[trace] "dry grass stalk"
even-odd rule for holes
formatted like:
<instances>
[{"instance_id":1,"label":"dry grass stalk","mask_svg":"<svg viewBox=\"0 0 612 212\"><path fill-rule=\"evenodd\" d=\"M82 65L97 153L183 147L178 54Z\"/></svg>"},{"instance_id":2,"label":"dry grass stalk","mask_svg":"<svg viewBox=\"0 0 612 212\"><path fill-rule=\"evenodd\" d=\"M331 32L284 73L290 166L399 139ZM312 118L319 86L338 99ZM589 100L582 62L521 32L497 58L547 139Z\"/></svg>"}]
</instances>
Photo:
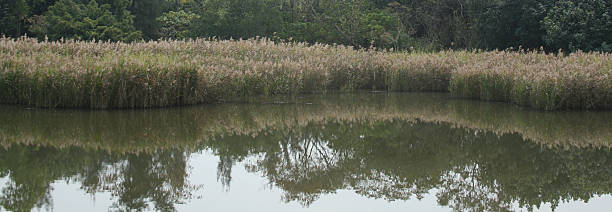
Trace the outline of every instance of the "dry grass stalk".
<instances>
[{"instance_id":1,"label":"dry grass stalk","mask_svg":"<svg viewBox=\"0 0 612 212\"><path fill-rule=\"evenodd\" d=\"M0 38L0 103L19 104L43 107L128 108L159 107L213 102L239 96L311 93L335 90L352 91L361 89L395 91L431 91L450 92L458 96L510 102L545 109L603 109L612 108L612 60L610 54L596 53L575 53L568 56L558 56L536 52L512 52L504 51L482 52L450 51L428 54L362 50L355 50L350 47L334 45L295 43L276 43L267 39L231 40L200 39L188 41L161 41L126 43L83 41L41 42L28 38Z\"/></svg>"}]
</instances>

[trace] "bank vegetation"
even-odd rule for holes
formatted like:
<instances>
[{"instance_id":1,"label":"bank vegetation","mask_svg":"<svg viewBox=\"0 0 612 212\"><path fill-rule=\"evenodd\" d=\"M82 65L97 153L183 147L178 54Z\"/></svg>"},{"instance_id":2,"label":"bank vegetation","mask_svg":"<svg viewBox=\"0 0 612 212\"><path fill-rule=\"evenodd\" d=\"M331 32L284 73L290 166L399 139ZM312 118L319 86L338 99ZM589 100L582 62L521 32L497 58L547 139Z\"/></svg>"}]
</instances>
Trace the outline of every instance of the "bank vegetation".
<instances>
[{"instance_id":1,"label":"bank vegetation","mask_svg":"<svg viewBox=\"0 0 612 212\"><path fill-rule=\"evenodd\" d=\"M370 49L356 49L351 46L272 41L268 39L228 40L202 39L182 41L174 40L124 43L120 42L76 41L39 42L35 39L25 38L14 39L0 38L0 103L44 107L115 108L140 108L174 106L216 102L246 96L315 93L364 90L389 91L448 92L455 96L506 102L548 110L569 109L612 109L612 57L609 53L583 52L550 54L537 51L516 50L496 51L443 51L435 53L412 53Z\"/></svg>"}]
</instances>

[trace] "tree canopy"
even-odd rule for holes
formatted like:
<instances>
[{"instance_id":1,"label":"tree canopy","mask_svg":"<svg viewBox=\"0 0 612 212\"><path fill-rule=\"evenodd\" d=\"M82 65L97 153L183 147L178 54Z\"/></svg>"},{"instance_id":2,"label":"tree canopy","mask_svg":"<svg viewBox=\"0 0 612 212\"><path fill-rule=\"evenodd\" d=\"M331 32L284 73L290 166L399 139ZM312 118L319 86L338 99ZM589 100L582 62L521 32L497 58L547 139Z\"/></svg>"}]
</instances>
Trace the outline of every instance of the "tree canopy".
<instances>
[{"instance_id":1,"label":"tree canopy","mask_svg":"<svg viewBox=\"0 0 612 212\"><path fill-rule=\"evenodd\" d=\"M612 2L604 0L397 0L352 0L348 1L330 0L0 0L0 34L12 37L26 35L57 40L61 38L88 40L97 39L128 42L142 39L151 40L169 38L178 39L198 37L238 38L267 37L286 40L342 44L366 48L370 47L404 49L433 50L462 48L471 49L542 48L552 51L560 49L567 51L612 51Z\"/></svg>"}]
</instances>

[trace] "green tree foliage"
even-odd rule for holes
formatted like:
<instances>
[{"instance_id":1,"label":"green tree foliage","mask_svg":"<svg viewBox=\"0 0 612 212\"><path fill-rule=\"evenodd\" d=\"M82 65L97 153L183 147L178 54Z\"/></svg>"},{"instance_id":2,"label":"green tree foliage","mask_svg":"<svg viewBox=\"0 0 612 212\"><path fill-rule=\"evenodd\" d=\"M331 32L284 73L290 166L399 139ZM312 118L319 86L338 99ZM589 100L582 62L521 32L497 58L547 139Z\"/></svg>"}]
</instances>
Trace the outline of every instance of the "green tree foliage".
<instances>
[{"instance_id":1,"label":"green tree foliage","mask_svg":"<svg viewBox=\"0 0 612 212\"><path fill-rule=\"evenodd\" d=\"M25 0L0 0L0 33L9 36L18 36L23 34L24 32L27 15L29 14L29 8Z\"/></svg>"},{"instance_id":2,"label":"green tree foliage","mask_svg":"<svg viewBox=\"0 0 612 212\"><path fill-rule=\"evenodd\" d=\"M397 48L402 30L398 17L389 10L376 8L373 5L370 1L362 0L357 0L353 1L318 1L308 2L300 7L306 9L297 13L302 15L302 19L286 24L280 36L286 38L291 37L301 41L329 43L336 43L356 46L361 47L367 47L371 45L382 47ZM292 16L296 16L296 12L291 11Z\"/></svg>"},{"instance_id":3,"label":"green tree foliage","mask_svg":"<svg viewBox=\"0 0 612 212\"><path fill-rule=\"evenodd\" d=\"M423 40L427 43L431 43L435 44L434 48L439 47L451 48L450 47L466 46L466 41L470 37L466 37L468 26L466 10L466 2L463 0L414 0L374 0L375 4L377 8L388 8L398 15L405 31L406 35Z\"/></svg>"},{"instance_id":4,"label":"green tree foliage","mask_svg":"<svg viewBox=\"0 0 612 212\"><path fill-rule=\"evenodd\" d=\"M90 40L94 39L101 40L126 41L133 41L141 38L141 31L136 31L133 25L133 16L126 9L126 1L114 1L116 5L106 4L99 4L94 0L89 1L87 4L72 0L59 0L55 5L51 6L41 22L33 31L38 35L47 35L49 39L56 40L61 38Z\"/></svg>"},{"instance_id":5,"label":"green tree foliage","mask_svg":"<svg viewBox=\"0 0 612 212\"><path fill-rule=\"evenodd\" d=\"M581 50L588 51L595 50L612 51L612 2L607 0L580 0L576 1L564 0L559 0L553 6L542 21L546 34L544 38L546 42L551 48L568 50L572 51Z\"/></svg>"},{"instance_id":6,"label":"green tree foliage","mask_svg":"<svg viewBox=\"0 0 612 212\"><path fill-rule=\"evenodd\" d=\"M272 36L274 32L278 32L282 23L281 15L278 8L278 4L273 0L208 0L203 2L194 9L195 13L199 15L192 27L195 34L199 36L211 37L214 36L222 38L248 38L258 36Z\"/></svg>"},{"instance_id":7,"label":"green tree foliage","mask_svg":"<svg viewBox=\"0 0 612 212\"><path fill-rule=\"evenodd\" d=\"M155 39L159 37L159 32L161 25L156 19L161 16L164 10L168 5L167 1L163 0L133 0L130 10L134 16L134 25L136 29L141 31L144 38L149 39Z\"/></svg>"},{"instance_id":8,"label":"green tree foliage","mask_svg":"<svg viewBox=\"0 0 612 212\"><path fill-rule=\"evenodd\" d=\"M27 0L29 8L30 8L31 15L40 15L47 11L49 7L55 4L58 0Z\"/></svg>"},{"instance_id":9,"label":"green tree foliage","mask_svg":"<svg viewBox=\"0 0 612 212\"><path fill-rule=\"evenodd\" d=\"M472 46L480 48L489 49L499 48L504 49L511 47L538 48L543 45L543 37L544 31L540 26L540 22L546 14L546 10L551 1L525 0L498 0L494 1L478 0L473 0L468 2L468 11L471 17L473 36L471 40Z\"/></svg>"},{"instance_id":10,"label":"green tree foliage","mask_svg":"<svg viewBox=\"0 0 612 212\"><path fill-rule=\"evenodd\" d=\"M438 50L450 48L485 49L527 48L532 49L543 47L550 52L562 49L569 51L611 51L612 5L608 0L387 0L67 0L0 0L0 33L12 37L28 34L43 38L46 34L50 39L69 38L92 39L107 39L119 41L131 41L141 39L179 38L190 37L246 38L259 36L299 41L342 44L365 48L372 46L397 49Z\"/></svg>"},{"instance_id":11,"label":"green tree foliage","mask_svg":"<svg viewBox=\"0 0 612 212\"><path fill-rule=\"evenodd\" d=\"M182 39L186 38L193 37L192 33L189 29L194 20L199 19L200 16L190 12L186 12L183 10L177 11L179 12L170 11L157 18L157 22L161 23L161 28L159 31L159 37L177 39Z\"/></svg>"}]
</instances>

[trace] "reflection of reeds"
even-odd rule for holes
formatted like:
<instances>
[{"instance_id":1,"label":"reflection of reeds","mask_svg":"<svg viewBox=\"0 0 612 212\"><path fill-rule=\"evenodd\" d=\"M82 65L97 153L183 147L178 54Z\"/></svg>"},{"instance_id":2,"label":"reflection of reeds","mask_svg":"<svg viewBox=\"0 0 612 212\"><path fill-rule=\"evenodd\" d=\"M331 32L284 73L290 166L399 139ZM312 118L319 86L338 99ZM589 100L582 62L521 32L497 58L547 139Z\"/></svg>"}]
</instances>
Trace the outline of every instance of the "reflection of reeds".
<instances>
[{"instance_id":1,"label":"reflection of reeds","mask_svg":"<svg viewBox=\"0 0 612 212\"><path fill-rule=\"evenodd\" d=\"M360 89L398 91L450 91L453 95L509 102L548 110L559 109L595 109L612 108L612 56L604 53L574 53L567 56L558 56L536 52L511 52L503 51L481 52L449 51L430 54L414 54L380 51L358 50L343 46L317 44L309 45L302 43L276 43L266 39L224 41L200 39L192 41L167 41L132 43L87 42L79 41L53 42L41 42L26 38L15 39L0 38L0 103L21 104L45 107L129 108L198 104L241 96L308 93L335 90L351 91Z\"/></svg>"},{"instance_id":2,"label":"reflection of reeds","mask_svg":"<svg viewBox=\"0 0 612 212\"><path fill-rule=\"evenodd\" d=\"M543 112L518 109L508 105L473 101L448 99L445 94L364 94L356 95L340 94L329 94L322 99L292 100L288 101L314 104L228 104L155 110L133 111L31 111L5 107L0 114L0 143L10 145L16 142L38 145L69 146L81 146L85 148L104 149L109 151L130 152L148 151L161 148L197 149L202 140L216 139L222 136L256 136L274 134L298 133L307 125L323 127L329 123L354 124L382 124L386 122L422 120L426 122L449 123L455 126L494 132L500 135L516 133L520 134L525 138L548 146L583 147L612 147L612 131L608 123L612 115L608 112Z\"/></svg>"}]
</instances>

